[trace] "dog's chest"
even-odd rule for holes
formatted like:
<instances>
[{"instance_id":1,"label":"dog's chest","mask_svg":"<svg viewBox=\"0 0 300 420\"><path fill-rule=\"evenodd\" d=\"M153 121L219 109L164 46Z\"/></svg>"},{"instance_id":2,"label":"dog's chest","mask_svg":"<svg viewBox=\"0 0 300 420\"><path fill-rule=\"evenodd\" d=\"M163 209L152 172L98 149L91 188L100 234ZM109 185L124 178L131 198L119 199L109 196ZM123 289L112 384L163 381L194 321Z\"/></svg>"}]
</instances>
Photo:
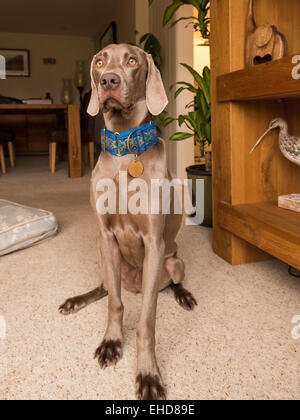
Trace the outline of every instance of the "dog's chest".
<instances>
[{"instance_id":1,"label":"dog's chest","mask_svg":"<svg viewBox=\"0 0 300 420\"><path fill-rule=\"evenodd\" d=\"M144 252L144 243L141 235L140 224L144 222L141 220L147 216L143 215L133 215L130 206L131 201L137 191L128 191L128 187L132 179L128 175L126 171L113 171L110 167L110 177L105 176L105 168L102 167L101 176L97 176L97 173L93 175L91 189L91 197L92 205L95 211L100 224L100 228L108 230L114 233L124 260L132 267L139 268L143 266ZM107 206L111 209L106 212Z\"/></svg>"},{"instance_id":2,"label":"dog's chest","mask_svg":"<svg viewBox=\"0 0 300 420\"><path fill-rule=\"evenodd\" d=\"M136 230L134 224L130 224L127 219L122 221L118 218L111 220L112 229L118 243L121 254L124 260L131 266L135 268L142 268L145 254L144 248L144 244L143 240L141 236Z\"/></svg>"}]
</instances>

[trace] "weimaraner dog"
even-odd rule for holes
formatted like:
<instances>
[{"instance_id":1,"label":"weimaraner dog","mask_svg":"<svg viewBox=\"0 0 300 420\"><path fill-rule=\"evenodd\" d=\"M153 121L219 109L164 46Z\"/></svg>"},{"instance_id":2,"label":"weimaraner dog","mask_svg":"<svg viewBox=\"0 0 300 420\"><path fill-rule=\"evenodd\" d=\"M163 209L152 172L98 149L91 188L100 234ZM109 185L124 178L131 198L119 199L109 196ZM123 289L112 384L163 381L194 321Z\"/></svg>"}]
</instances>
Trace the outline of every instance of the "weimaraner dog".
<instances>
[{"instance_id":1,"label":"weimaraner dog","mask_svg":"<svg viewBox=\"0 0 300 420\"><path fill-rule=\"evenodd\" d=\"M105 214L100 214L97 210L97 201L102 193L97 187L99 181L109 178L115 181L118 192L120 170L126 172L133 158L130 153L123 155L111 153L104 148L92 175L91 186L91 203L96 215L97 227L99 264L102 279L99 288L84 295L69 299L60 308L60 312L65 315L75 313L88 305L108 295L108 319L107 328L102 342L95 354L102 368L116 364L122 356L123 338L123 306L121 298L121 282L127 290L137 293L142 292L142 306L140 319L137 329L137 360L136 393L139 399L157 400L166 398L166 392L162 382L155 354L155 329L158 292L170 286L178 303L187 310L192 310L197 303L192 295L181 284L185 276L185 266L183 261L177 257L177 245L175 240L182 223L182 215L174 214ZM156 67L151 56L138 47L125 44L107 46L94 57L91 66L92 94L88 111L93 117L102 111L107 131L117 135L150 122L153 115L158 115L163 111L168 102L160 73ZM144 169L141 177L150 187L151 179L171 179L166 162L166 148L163 140L158 138L157 143L142 152L136 154ZM132 179L128 173L128 182Z\"/></svg>"}]
</instances>

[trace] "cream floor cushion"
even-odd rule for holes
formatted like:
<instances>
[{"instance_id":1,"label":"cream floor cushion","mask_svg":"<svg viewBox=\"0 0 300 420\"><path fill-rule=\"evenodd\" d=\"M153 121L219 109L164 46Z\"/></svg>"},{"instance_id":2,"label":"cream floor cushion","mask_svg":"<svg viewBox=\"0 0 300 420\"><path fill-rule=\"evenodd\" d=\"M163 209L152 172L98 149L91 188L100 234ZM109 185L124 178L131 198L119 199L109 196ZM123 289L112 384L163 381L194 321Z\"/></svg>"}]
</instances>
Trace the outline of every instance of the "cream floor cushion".
<instances>
[{"instance_id":1,"label":"cream floor cushion","mask_svg":"<svg viewBox=\"0 0 300 420\"><path fill-rule=\"evenodd\" d=\"M14 203L0 199L0 256L2 256L15 251L26 248L35 244L40 241L45 239L53 235L57 232L58 228L57 220L53 214L44 210L36 209Z\"/></svg>"}]
</instances>

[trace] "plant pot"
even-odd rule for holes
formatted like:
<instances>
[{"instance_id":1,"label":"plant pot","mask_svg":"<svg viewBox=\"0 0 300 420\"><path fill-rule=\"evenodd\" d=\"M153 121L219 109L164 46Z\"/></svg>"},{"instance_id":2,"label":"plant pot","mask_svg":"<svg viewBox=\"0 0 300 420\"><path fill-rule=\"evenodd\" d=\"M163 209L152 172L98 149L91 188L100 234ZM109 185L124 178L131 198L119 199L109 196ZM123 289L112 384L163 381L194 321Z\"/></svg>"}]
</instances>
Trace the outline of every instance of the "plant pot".
<instances>
[{"instance_id":1,"label":"plant pot","mask_svg":"<svg viewBox=\"0 0 300 420\"><path fill-rule=\"evenodd\" d=\"M204 179L204 220L201 226L212 227L213 222L212 217L212 172L205 169L205 165L193 165L186 169L188 175L188 179L192 179L192 192L191 190L192 198L192 202L194 207L196 207L196 183L197 179Z\"/></svg>"}]
</instances>

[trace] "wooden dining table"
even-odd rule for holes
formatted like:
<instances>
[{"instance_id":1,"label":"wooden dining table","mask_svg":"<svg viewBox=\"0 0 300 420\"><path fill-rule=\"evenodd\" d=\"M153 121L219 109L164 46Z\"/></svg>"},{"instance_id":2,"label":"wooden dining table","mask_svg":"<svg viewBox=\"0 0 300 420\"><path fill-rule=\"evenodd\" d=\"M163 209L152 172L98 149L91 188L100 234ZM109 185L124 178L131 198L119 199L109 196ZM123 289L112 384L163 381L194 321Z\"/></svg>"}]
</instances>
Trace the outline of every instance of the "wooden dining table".
<instances>
[{"instance_id":1,"label":"wooden dining table","mask_svg":"<svg viewBox=\"0 0 300 420\"><path fill-rule=\"evenodd\" d=\"M80 114L80 105L73 104L69 105L58 105L54 104L48 105L38 105L16 104L0 104L0 114L60 114L64 113L67 117L68 141L68 152L69 174L69 178L77 178L82 176L82 162L81 139Z\"/></svg>"}]
</instances>

